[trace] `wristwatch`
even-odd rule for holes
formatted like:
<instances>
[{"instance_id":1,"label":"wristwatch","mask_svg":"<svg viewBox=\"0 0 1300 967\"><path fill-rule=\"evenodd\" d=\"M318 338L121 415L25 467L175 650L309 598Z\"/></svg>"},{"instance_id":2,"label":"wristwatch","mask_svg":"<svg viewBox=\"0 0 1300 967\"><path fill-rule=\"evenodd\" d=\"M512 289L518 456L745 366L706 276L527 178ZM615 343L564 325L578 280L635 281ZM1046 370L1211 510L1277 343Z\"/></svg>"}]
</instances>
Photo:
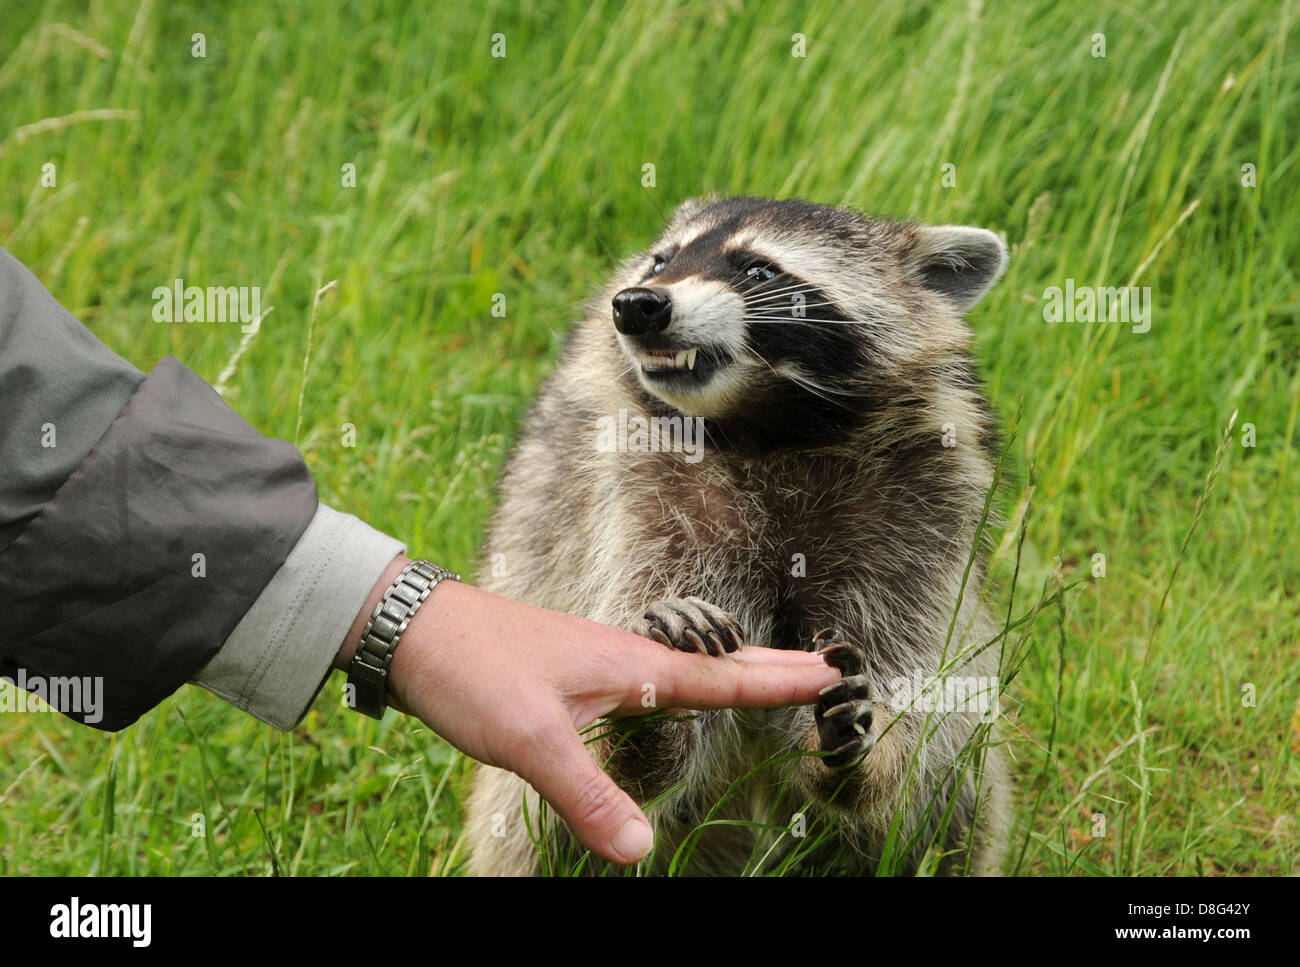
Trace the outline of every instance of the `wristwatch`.
<instances>
[{"instance_id":1,"label":"wristwatch","mask_svg":"<svg viewBox=\"0 0 1300 967\"><path fill-rule=\"evenodd\" d=\"M377 719L382 718L387 708L387 687L391 662L395 651L412 618L439 582L445 579L461 580L460 575L424 560L414 560L405 567L377 604L363 631L359 645L349 668L348 681L353 706L357 711Z\"/></svg>"}]
</instances>

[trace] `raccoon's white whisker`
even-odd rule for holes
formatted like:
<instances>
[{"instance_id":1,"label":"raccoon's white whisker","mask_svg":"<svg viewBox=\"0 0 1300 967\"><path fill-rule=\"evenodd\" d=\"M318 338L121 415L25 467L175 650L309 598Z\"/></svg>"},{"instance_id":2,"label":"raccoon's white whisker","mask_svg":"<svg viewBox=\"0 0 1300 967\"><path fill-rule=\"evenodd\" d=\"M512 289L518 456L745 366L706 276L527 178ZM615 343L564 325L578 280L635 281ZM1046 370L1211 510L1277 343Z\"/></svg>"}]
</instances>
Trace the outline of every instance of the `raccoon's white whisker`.
<instances>
[{"instance_id":1,"label":"raccoon's white whisker","mask_svg":"<svg viewBox=\"0 0 1300 967\"><path fill-rule=\"evenodd\" d=\"M815 291L813 286L802 285L800 286L790 286L785 289L770 289L759 292L753 292L745 302L771 302L772 299L778 299L784 295L788 295L792 292L808 292Z\"/></svg>"},{"instance_id":2,"label":"raccoon's white whisker","mask_svg":"<svg viewBox=\"0 0 1300 967\"><path fill-rule=\"evenodd\" d=\"M766 316L773 317L778 314L786 314L786 307L782 306L764 306L759 308L764 311L752 313L751 317L757 318ZM791 306L790 311L796 308L803 310L822 308L834 308L834 303L804 303L797 306ZM751 315L747 311L747 316Z\"/></svg>"},{"instance_id":3,"label":"raccoon's white whisker","mask_svg":"<svg viewBox=\"0 0 1300 967\"><path fill-rule=\"evenodd\" d=\"M780 370L776 368L756 351L752 347L746 346L745 351L768 368L775 375L781 378L789 379L829 403L853 411L851 406L824 394L837 392L841 395L851 396L856 394L845 391L837 391L819 385L795 372L788 369Z\"/></svg>"},{"instance_id":4,"label":"raccoon's white whisker","mask_svg":"<svg viewBox=\"0 0 1300 967\"><path fill-rule=\"evenodd\" d=\"M745 299L747 305L762 305L787 301L797 295L817 292L815 289L801 287L783 290L776 292L751 295Z\"/></svg>"},{"instance_id":5,"label":"raccoon's white whisker","mask_svg":"<svg viewBox=\"0 0 1300 967\"><path fill-rule=\"evenodd\" d=\"M781 374L760 354L748 346L742 347L746 353L764 365L775 375L779 377Z\"/></svg>"},{"instance_id":6,"label":"raccoon's white whisker","mask_svg":"<svg viewBox=\"0 0 1300 967\"><path fill-rule=\"evenodd\" d=\"M792 296L814 291L810 289L801 288L797 289L784 290L780 292L765 294L761 297L750 297L745 300L747 305L764 305L788 301Z\"/></svg>"},{"instance_id":7,"label":"raccoon's white whisker","mask_svg":"<svg viewBox=\"0 0 1300 967\"><path fill-rule=\"evenodd\" d=\"M820 329L825 320L814 320L785 317L778 318L757 318L746 318L746 324L770 326L789 325Z\"/></svg>"},{"instance_id":8,"label":"raccoon's white whisker","mask_svg":"<svg viewBox=\"0 0 1300 967\"><path fill-rule=\"evenodd\" d=\"M708 296L700 301L698 305L700 309L711 307L720 302L726 301L735 298L736 294L728 290L718 292Z\"/></svg>"},{"instance_id":9,"label":"raccoon's white whisker","mask_svg":"<svg viewBox=\"0 0 1300 967\"><path fill-rule=\"evenodd\" d=\"M799 322L807 324L831 325L838 324L849 324L869 326L873 324L872 320L860 319L811 319L781 314L779 315L749 315L745 317L747 322Z\"/></svg>"},{"instance_id":10,"label":"raccoon's white whisker","mask_svg":"<svg viewBox=\"0 0 1300 967\"><path fill-rule=\"evenodd\" d=\"M770 319L747 319L747 324L752 323L756 325L792 325L816 328L832 325L857 324L853 321L805 319L783 317Z\"/></svg>"},{"instance_id":11,"label":"raccoon's white whisker","mask_svg":"<svg viewBox=\"0 0 1300 967\"><path fill-rule=\"evenodd\" d=\"M820 306L838 308L837 304L829 300L810 301L805 298L802 302L798 301L802 297L802 293L792 293L792 294L762 301L754 300L745 302L747 310L780 310L799 305L806 307Z\"/></svg>"},{"instance_id":12,"label":"raccoon's white whisker","mask_svg":"<svg viewBox=\"0 0 1300 967\"><path fill-rule=\"evenodd\" d=\"M746 324L777 325L797 325L817 327L846 323L855 324L855 320L832 320L803 318L785 315L780 316L746 317Z\"/></svg>"},{"instance_id":13,"label":"raccoon's white whisker","mask_svg":"<svg viewBox=\"0 0 1300 967\"><path fill-rule=\"evenodd\" d=\"M813 287L810 283L801 280L775 289L759 290L745 296L746 301L758 301L796 291L812 291ZM738 271L720 280L725 285L733 287L745 281L747 277L743 271Z\"/></svg>"},{"instance_id":14,"label":"raccoon's white whisker","mask_svg":"<svg viewBox=\"0 0 1300 967\"><path fill-rule=\"evenodd\" d=\"M804 280L794 280L775 287L767 288L760 287L755 289L755 293L761 295L765 295L778 292L789 291L793 289L810 289L814 287L812 284Z\"/></svg>"},{"instance_id":15,"label":"raccoon's white whisker","mask_svg":"<svg viewBox=\"0 0 1300 967\"><path fill-rule=\"evenodd\" d=\"M859 397L866 394L846 389L838 389L825 386L791 370L784 370L782 374L820 396L824 393L828 393L848 397Z\"/></svg>"},{"instance_id":16,"label":"raccoon's white whisker","mask_svg":"<svg viewBox=\"0 0 1300 967\"><path fill-rule=\"evenodd\" d=\"M853 408L825 394L831 394L846 397L857 397L865 394L855 392L845 389L837 389L825 386L789 369L778 371L778 374L793 381L821 398L851 410Z\"/></svg>"}]
</instances>

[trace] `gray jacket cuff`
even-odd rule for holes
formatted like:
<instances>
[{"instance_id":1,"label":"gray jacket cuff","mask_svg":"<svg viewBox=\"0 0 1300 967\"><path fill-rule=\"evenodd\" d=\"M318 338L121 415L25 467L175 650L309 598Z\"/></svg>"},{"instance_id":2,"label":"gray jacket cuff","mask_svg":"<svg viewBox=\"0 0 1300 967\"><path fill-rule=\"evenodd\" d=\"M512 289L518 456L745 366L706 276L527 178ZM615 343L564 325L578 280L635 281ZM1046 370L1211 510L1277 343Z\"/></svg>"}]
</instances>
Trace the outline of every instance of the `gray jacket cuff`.
<instances>
[{"instance_id":1,"label":"gray jacket cuff","mask_svg":"<svg viewBox=\"0 0 1300 967\"><path fill-rule=\"evenodd\" d=\"M197 673L192 681L278 729L290 730L303 716L322 687L345 636L369 594L395 556L406 549L402 543L371 528L357 518L321 505L295 547L212 660Z\"/></svg>"}]
</instances>

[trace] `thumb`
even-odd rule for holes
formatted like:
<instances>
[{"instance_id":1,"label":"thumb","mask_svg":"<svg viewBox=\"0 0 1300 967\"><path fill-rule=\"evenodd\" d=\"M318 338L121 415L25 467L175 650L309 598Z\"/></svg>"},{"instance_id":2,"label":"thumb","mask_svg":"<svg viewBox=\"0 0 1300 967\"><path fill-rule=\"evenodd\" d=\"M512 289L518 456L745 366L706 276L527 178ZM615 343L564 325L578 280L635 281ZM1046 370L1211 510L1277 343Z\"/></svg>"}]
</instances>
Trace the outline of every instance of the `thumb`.
<instances>
[{"instance_id":1,"label":"thumb","mask_svg":"<svg viewBox=\"0 0 1300 967\"><path fill-rule=\"evenodd\" d=\"M535 759L520 773L555 810L583 844L601 857L621 865L631 865L644 857L653 845L653 833L645 815L632 799L597 765L576 731L567 722L539 737L534 749Z\"/></svg>"}]
</instances>

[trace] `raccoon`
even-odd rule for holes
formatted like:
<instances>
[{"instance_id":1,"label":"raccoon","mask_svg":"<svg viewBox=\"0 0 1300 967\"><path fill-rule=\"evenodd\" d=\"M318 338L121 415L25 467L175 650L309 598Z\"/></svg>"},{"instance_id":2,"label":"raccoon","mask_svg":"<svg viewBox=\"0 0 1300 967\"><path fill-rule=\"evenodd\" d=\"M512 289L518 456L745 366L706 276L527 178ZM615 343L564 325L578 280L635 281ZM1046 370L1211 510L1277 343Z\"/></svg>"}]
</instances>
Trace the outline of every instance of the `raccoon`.
<instances>
[{"instance_id":1,"label":"raccoon","mask_svg":"<svg viewBox=\"0 0 1300 967\"><path fill-rule=\"evenodd\" d=\"M725 657L746 644L819 651L843 674L814 707L654 715L617 724L589 746L611 776L648 810L657 843L642 872L730 875L759 871L834 873L999 872L1011 782L996 732L997 696L946 702L942 678L997 684L997 626L979 600L985 572L978 533L994 478L998 433L969 355L971 336L961 317L1001 277L1007 248L990 230L887 220L804 201L737 197L687 201L649 252L625 261L574 332L529 416L501 482L499 504L484 551L483 588L641 633L667 647ZM472 873L536 874L556 856L583 854L564 825L542 810L535 792L510 772L479 766L467 811ZM692 456L687 445L691 426L702 426L703 451ZM587 856L582 873L611 871Z\"/></svg>"}]
</instances>

